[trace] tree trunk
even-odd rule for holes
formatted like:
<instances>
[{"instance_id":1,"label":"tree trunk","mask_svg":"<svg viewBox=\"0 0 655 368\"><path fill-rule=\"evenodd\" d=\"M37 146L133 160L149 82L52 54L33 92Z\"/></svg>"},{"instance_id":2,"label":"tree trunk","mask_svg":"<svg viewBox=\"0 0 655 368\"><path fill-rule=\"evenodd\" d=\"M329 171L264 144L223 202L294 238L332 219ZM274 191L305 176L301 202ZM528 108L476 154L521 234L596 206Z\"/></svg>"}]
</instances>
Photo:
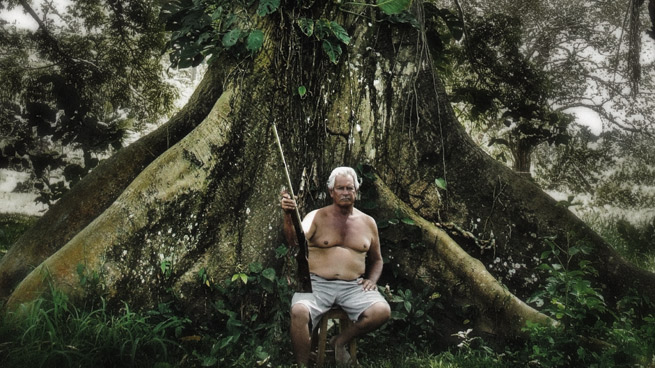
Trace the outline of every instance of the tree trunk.
<instances>
[{"instance_id":1,"label":"tree trunk","mask_svg":"<svg viewBox=\"0 0 655 368\"><path fill-rule=\"evenodd\" d=\"M190 133L151 162L101 214L69 240L66 236L50 247L57 250L21 281L6 303L9 310L36 298L53 285L76 297L91 290L80 285L80 275L98 275L98 290L111 302L125 301L136 307L153 305L173 292L179 304L199 317L205 313L206 300L196 276L201 269L216 279L226 278L254 260L274 266L274 250L282 242L279 194L284 180L269 121L276 120L293 177L299 182L302 171L308 172L302 203L305 211L325 204L325 181L332 168L343 165L372 167L378 178L362 185L370 191L360 203L369 202L378 223L397 218L399 211L412 218L418 230L394 234L392 230L381 229L382 251L394 254L410 279L449 291L449 296L476 305L483 315L478 322L490 331L517 335L526 319L549 324L550 320L520 301L538 289L542 281L536 269L547 236L558 242L586 242L594 249L591 259L601 275L607 297L620 297L631 286L654 284L655 276L625 263L601 238L532 183L486 155L470 139L456 119L431 60L423 34L411 26L365 20L353 14L328 10L324 12L347 28L352 41L336 66L323 55L320 43L303 42L296 25L285 17L264 25L268 42L253 59L226 62L222 67L235 72L224 76L224 89L208 116ZM398 245L421 242L426 246L415 252ZM439 189L434 183L440 177L447 181L447 190ZM374 19L376 10L365 8L361 14ZM301 85L308 90L305 96L294 93ZM653 299L655 290L650 288L641 290ZM197 102L191 102L185 109L195 111ZM419 20L423 12L418 4L415 10ZM36 232L35 238L51 236Z\"/></svg>"}]
</instances>

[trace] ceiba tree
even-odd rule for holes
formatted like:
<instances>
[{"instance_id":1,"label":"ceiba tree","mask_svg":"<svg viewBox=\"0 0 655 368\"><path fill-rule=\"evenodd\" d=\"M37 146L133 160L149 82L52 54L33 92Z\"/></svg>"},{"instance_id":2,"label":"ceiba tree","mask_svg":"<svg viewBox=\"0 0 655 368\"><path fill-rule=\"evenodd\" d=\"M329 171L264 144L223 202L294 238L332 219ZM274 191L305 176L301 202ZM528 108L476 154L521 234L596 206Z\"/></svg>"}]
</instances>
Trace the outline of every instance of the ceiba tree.
<instances>
[{"instance_id":1,"label":"ceiba tree","mask_svg":"<svg viewBox=\"0 0 655 368\"><path fill-rule=\"evenodd\" d=\"M384 267L396 269L396 277L439 292L454 305L462 303L476 307L478 328L507 336L519 336L526 320L552 324L550 319L523 302L544 280L537 270L540 254L553 242L565 249L568 245L585 243L592 251L575 257L586 257L598 271L603 294L610 303L635 287L653 300L655 275L626 263L601 237L531 182L491 158L472 142L454 115L434 61L438 48L429 48L428 38L446 34L443 11L426 2L381 2L375 6L327 1L261 1L183 2L172 10L167 24L173 29L174 64L189 67L211 54L212 62L199 88L184 109L163 127L104 161L65 196L9 250L0 263L0 290L7 310L14 310L56 287L74 299L101 292L110 304L124 301L135 307L148 307L174 294L177 302L191 314L200 317L207 313L206 297L196 277L201 270L216 280L231 276L253 261L275 266L275 250L282 242L279 194L285 181L270 122L277 124L293 178L303 183L301 207L306 210L325 204L325 179L334 166L360 166L364 179L360 205L379 222L383 254L394 261ZM81 285L81 277L98 277L94 288ZM392 289L394 280L386 275Z\"/></svg>"}]
</instances>

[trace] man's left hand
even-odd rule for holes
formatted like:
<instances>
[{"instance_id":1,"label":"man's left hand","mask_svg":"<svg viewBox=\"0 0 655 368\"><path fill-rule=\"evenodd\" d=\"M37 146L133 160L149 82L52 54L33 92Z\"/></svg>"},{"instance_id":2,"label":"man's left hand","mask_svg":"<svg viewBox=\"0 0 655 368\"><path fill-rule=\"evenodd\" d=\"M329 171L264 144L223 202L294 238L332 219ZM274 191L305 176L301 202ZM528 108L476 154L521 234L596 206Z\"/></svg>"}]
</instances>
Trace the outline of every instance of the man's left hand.
<instances>
[{"instance_id":1,"label":"man's left hand","mask_svg":"<svg viewBox=\"0 0 655 368\"><path fill-rule=\"evenodd\" d=\"M360 281L359 279L359 284L362 285L363 289L366 291L372 291L377 289L377 287L376 283L372 282L371 280L365 279L361 279Z\"/></svg>"}]
</instances>

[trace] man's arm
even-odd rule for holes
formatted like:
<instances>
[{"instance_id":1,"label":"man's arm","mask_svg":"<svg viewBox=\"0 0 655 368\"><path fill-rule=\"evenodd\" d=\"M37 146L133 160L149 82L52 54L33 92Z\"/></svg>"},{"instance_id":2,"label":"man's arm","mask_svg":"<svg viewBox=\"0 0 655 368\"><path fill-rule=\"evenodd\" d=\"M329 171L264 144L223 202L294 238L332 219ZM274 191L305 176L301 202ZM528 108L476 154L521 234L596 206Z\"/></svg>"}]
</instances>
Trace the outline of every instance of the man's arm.
<instances>
[{"instance_id":1,"label":"man's arm","mask_svg":"<svg viewBox=\"0 0 655 368\"><path fill-rule=\"evenodd\" d=\"M381 275L383 267L383 260L382 258L378 232L376 223L373 219L369 217L368 221L367 221L372 233L371 245L367 253L368 266L366 272L366 278L360 281L364 290L368 291L377 289L377 282Z\"/></svg>"},{"instance_id":2,"label":"man's arm","mask_svg":"<svg viewBox=\"0 0 655 368\"><path fill-rule=\"evenodd\" d=\"M298 241L296 235L292 217L296 207L295 201L290 198L289 194L286 192L282 192L281 207L283 209L284 217L284 235L287 241L290 246L298 246ZM318 210L314 210L305 216L302 220L302 229L305 234L306 239L310 240L315 230L315 226L313 221Z\"/></svg>"},{"instance_id":3,"label":"man's arm","mask_svg":"<svg viewBox=\"0 0 655 368\"><path fill-rule=\"evenodd\" d=\"M282 192L281 207L283 210L283 214L284 221L283 228L283 232L288 245L291 247L298 247L298 241L295 230L292 218L294 216L293 212L296 208L295 201L291 199L287 192Z\"/></svg>"}]
</instances>

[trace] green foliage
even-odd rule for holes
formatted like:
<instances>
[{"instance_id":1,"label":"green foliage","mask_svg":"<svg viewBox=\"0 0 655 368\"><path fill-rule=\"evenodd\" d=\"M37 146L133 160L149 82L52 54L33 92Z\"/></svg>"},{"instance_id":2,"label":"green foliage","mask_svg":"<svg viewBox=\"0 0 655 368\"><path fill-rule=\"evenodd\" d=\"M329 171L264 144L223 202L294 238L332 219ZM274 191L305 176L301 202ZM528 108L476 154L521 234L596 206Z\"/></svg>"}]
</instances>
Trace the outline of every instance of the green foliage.
<instances>
[{"instance_id":1,"label":"green foliage","mask_svg":"<svg viewBox=\"0 0 655 368\"><path fill-rule=\"evenodd\" d=\"M630 245L630 249L637 255L642 255L650 253L655 253L655 217L648 222L647 221L641 229L624 219L617 220L617 231L622 238Z\"/></svg>"},{"instance_id":2,"label":"green foliage","mask_svg":"<svg viewBox=\"0 0 655 368\"><path fill-rule=\"evenodd\" d=\"M608 242L622 257L638 266L647 270L655 270L655 247L652 243L654 239L652 235L655 227L655 217L641 223L634 225L622 217L603 218L593 213L588 216L583 217L583 220Z\"/></svg>"},{"instance_id":3,"label":"green foliage","mask_svg":"<svg viewBox=\"0 0 655 368\"><path fill-rule=\"evenodd\" d=\"M589 279L596 275L596 271L588 261L578 261L576 268L573 261L583 254L587 254L589 250L584 246L571 246L565 249L549 239L551 249L542 254L542 260L550 259L552 263L544 263L541 267L548 272L545 288L533 296L529 301L536 304L544 312L560 322L560 326L547 326L528 323L526 330L530 335L526 348L522 353L528 360L538 362L541 367L567 367L576 366L599 367L630 366L650 363L655 349L655 336L647 334L654 328L652 315L644 316L637 316L638 304L649 303L637 296L627 297L617 303L615 310L609 308L599 289L593 286Z\"/></svg>"},{"instance_id":4,"label":"green foliage","mask_svg":"<svg viewBox=\"0 0 655 368\"><path fill-rule=\"evenodd\" d=\"M260 0L255 11L250 6L254 1L225 0L205 1L182 0L168 3L162 8L161 17L165 22L166 30L171 32L171 37L169 43L171 66L179 68L185 68L199 65L204 60L208 57L210 62L223 53L228 51L237 54L251 54L258 51L262 47L264 40L264 33L255 26L257 19L253 16L262 17L269 16L277 11L280 6L280 0Z\"/></svg>"},{"instance_id":5,"label":"green foliage","mask_svg":"<svg viewBox=\"0 0 655 368\"><path fill-rule=\"evenodd\" d=\"M299 86L297 91L299 96L300 96L301 98L306 96L307 90L305 86Z\"/></svg>"},{"instance_id":6,"label":"green foliage","mask_svg":"<svg viewBox=\"0 0 655 368\"><path fill-rule=\"evenodd\" d=\"M246 49L249 51L254 52L260 49L263 43L264 39L264 35L262 31L260 30L252 30L254 31L250 32L247 38L246 43Z\"/></svg>"},{"instance_id":7,"label":"green foliage","mask_svg":"<svg viewBox=\"0 0 655 368\"><path fill-rule=\"evenodd\" d=\"M434 351L442 342L439 338L435 338L435 330L438 326L437 321L445 310L438 293L430 293L426 290L413 290L400 286L396 291L389 288L380 288L380 292L384 295L391 307L392 311L391 320L379 329L371 333L358 341L359 348L358 357L361 361L377 361L381 358L388 359L393 356L404 356L408 354L418 354L424 351Z\"/></svg>"},{"instance_id":8,"label":"green foliage","mask_svg":"<svg viewBox=\"0 0 655 368\"><path fill-rule=\"evenodd\" d=\"M337 22L328 20L323 18L321 19L315 20L307 18L301 18L296 22L303 33L304 34L309 37L313 36L316 40L321 42L322 48L332 63L337 63L341 54L342 54L341 44L349 45L350 41L350 37L345 29L339 24Z\"/></svg>"},{"instance_id":9,"label":"green foliage","mask_svg":"<svg viewBox=\"0 0 655 368\"><path fill-rule=\"evenodd\" d=\"M546 239L546 243L550 245L551 249L542 253L541 260L554 259L552 264L544 263L539 267L549 275L544 289L534 295L528 302L534 302L544 310L565 324L570 325L575 321L582 320L593 315L596 319L600 319L608 310L602 295L598 289L592 287L591 282L585 278L596 275L596 270L591 266L591 262L582 260L577 263L578 267L574 269L572 264L578 255L589 254L590 250L585 246L572 246L567 249L563 249L550 239Z\"/></svg>"},{"instance_id":10,"label":"green foliage","mask_svg":"<svg viewBox=\"0 0 655 368\"><path fill-rule=\"evenodd\" d=\"M255 262L236 274L245 274L248 281L227 279L215 284L205 269L198 270L198 284L211 291L211 305L217 314L210 321L196 325L174 308L174 303L162 303L154 310L143 313L133 312L127 305L111 312L104 301L80 307L73 306L63 294L53 291L49 298L41 299L31 308L0 318L0 365L10 368L28 365L49 366L158 367L244 367L263 366L290 367L293 359L288 338L290 290L286 280L280 278L275 270ZM594 288L583 280L594 271L585 265L581 270L572 267L575 256L585 252L584 247L561 248L551 241L552 249L543 256L554 260L549 264L552 276L545 291L537 296L545 301L558 300L543 308L554 316L564 310L561 319L564 329L529 324L530 339L526 345L506 346L504 351L493 349L473 328L455 333L460 342L449 351L439 353L444 337L435 335L445 311L438 293L401 287L392 292L389 288L380 288L392 307L392 320L380 329L359 340L358 359L361 367L514 367L518 366L559 367L579 366L604 367L647 365L655 353L655 317L638 315L646 302L636 294L617 302L616 313L608 312ZM289 250L282 246L275 251L282 259ZM595 346L593 338L602 339L605 343ZM81 266L79 274L86 274Z\"/></svg>"},{"instance_id":11,"label":"green foliage","mask_svg":"<svg viewBox=\"0 0 655 368\"><path fill-rule=\"evenodd\" d=\"M201 366L218 366L251 367L274 358L279 361L280 355L288 352L279 350L279 345L288 345L288 310L292 293L285 278L279 278L274 268L265 268L259 263L251 263L246 270L238 272L228 279L216 284L211 284L204 273L201 282L211 288L214 295L212 304L217 314L211 330L204 339L202 346L193 350L193 356ZM281 258L288 252L282 245L276 252Z\"/></svg>"},{"instance_id":12,"label":"green foliage","mask_svg":"<svg viewBox=\"0 0 655 368\"><path fill-rule=\"evenodd\" d=\"M260 0L259 6L256 14L262 17L271 14L277 10L280 5L280 0Z\"/></svg>"}]
</instances>

